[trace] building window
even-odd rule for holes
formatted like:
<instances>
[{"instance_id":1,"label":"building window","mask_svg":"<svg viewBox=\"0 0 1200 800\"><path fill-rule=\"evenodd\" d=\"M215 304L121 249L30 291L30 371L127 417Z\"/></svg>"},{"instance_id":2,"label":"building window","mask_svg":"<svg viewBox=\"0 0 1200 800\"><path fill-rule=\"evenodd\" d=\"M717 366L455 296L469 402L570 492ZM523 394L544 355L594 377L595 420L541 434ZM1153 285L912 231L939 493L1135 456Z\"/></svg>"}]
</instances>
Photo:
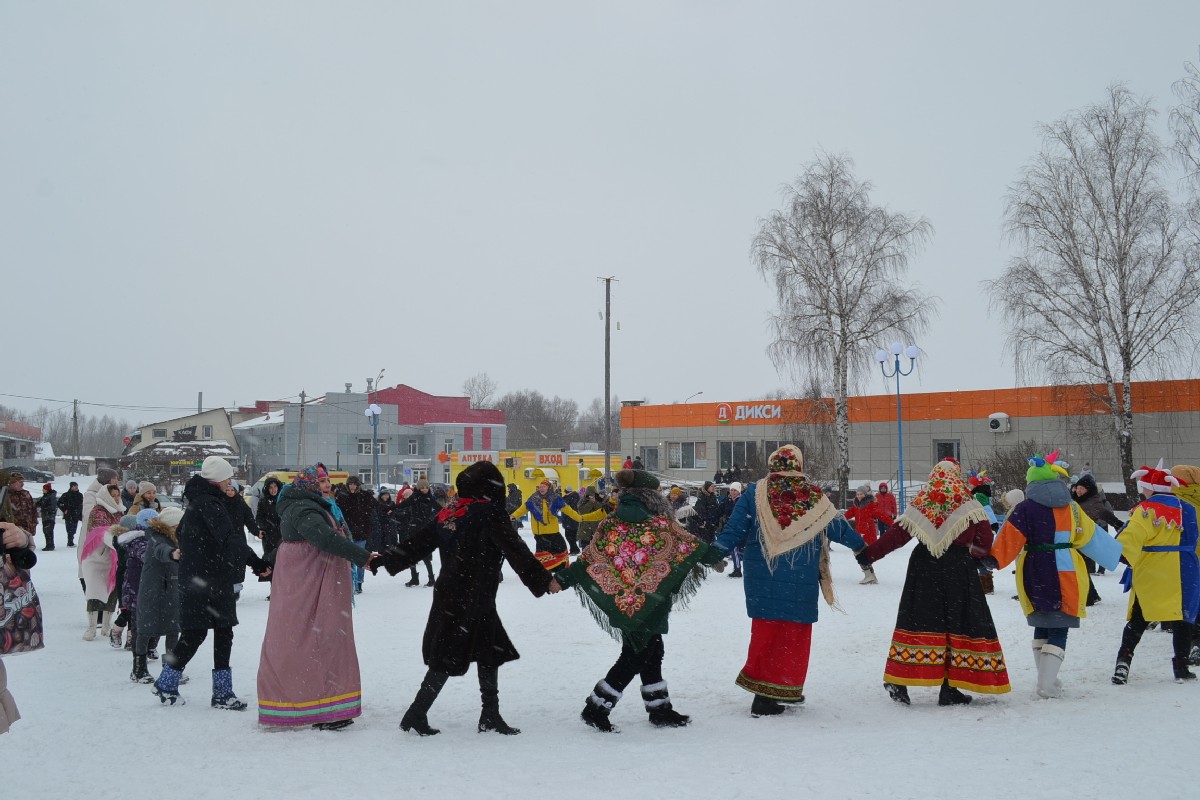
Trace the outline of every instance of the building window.
<instances>
[{"instance_id":1,"label":"building window","mask_svg":"<svg viewBox=\"0 0 1200 800\"><path fill-rule=\"evenodd\" d=\"M152 430L152 438L167 438L167 429L163 428L156 428Z\"/></svg>"},{"instance_id":2,"label":"building window","mask_svg":"<svg viewBox=\"0 0 1200 800\"><path fill-rule=\"evenodd\" d=\"M706 453L707 442L668 442L668 469L702 469L707 468L708 464Z\"/></svg>"},{"instance_id":3,"label":"building window","mask_svg":"<svg viewBox=\"0 0 1200 800\"><path fill-rule=\"evenodd\" d=\"M765 440L763 444L763 448L764 454L768 456L780 448L784 443L779 441Z\"/></svg>"},{"instance_id":4,"label":"building window","mask_svg":"<svg viewBox=\"0 0 1200 800\"><path fill-rule=\"evenodd\" d=\"M408 439L408 455L419 455L419 441L416 439Z\"/></svg>"},{"instance_id":5,"label":"building window","mask_svg":"<svg viewBox=\"0 0 1200 800\"><path fill-rule=\"evenodd\" d=\"M448 463L443 465L442 482L448 484L451 482L451 468Z\"/></svg>"},{"instance_id":6,"label":"building window","mask_svg":"<svg viewBox=\"0 0 1200 800\"><path fill-rule=\"evenodd\" d=\"M360 468L358 472L358 476L362 482L364 484L368 485L372 483L372 470L369 468Z\"/></svg>"},{"instance_id":7,"label":"building window","mask_svg":"<svg viewBox=\"0 0 1200 800\"><path fill-rule=\"evenodd\" d=\"M357 439L357 453L360 455L371 455L371 439ZM376 440L376 452L381 455L387 455L387 440Z\"/></svg>"},{"instance_id":8,"label":"building window","mask_svg":"<svg viewBox=\"0 0 1200 800\"><path fill-rule=\"evenodd\" d=\"M427 479L428 473L428 469L425 467L413 467L411 470L411 481L414 483L419 480L423 479Z\"/></svg>"},{"instance_id":9,"label":"building window","mask_svg":"<svg viewBox=\"0 0 1200 800\"><path fill-rule=\"evenodd\" d=\"M203 425L202 428L202 439L211 440L213 436L213 426L209 425Z\"/></svg>"},{"instance_id":10,"label":"building window","mask_svg":"<svg viewBox=\"0 0 1200 800\"><path fill-rule=\"evenodd\" d=\"M733 442L718 442L718 469L727 470L735 466L742 468L748 465L752 461L757 459L758 451L758 442L735 441Z\"/></svg>"},{"instance_id":11,"label":"building window","mask_svg":"<svg viewBox=\"0 0 1200 800\"><path fill-rule=\"evenodd\" d=\"M448 454L453 452L454 439L444 439L443 452Z\"/></svg>"},{"instance_id":12,"label":"building window","mask_svg":"<svg viewBox=\"0 0 1200 800\"><path fill-rule=\"evenodd\" d=\"M961 463L960 454L960 440L934 440L934 457L935 462L941 461L949 458L953 458Z\"/></svg>"}]
</instances>

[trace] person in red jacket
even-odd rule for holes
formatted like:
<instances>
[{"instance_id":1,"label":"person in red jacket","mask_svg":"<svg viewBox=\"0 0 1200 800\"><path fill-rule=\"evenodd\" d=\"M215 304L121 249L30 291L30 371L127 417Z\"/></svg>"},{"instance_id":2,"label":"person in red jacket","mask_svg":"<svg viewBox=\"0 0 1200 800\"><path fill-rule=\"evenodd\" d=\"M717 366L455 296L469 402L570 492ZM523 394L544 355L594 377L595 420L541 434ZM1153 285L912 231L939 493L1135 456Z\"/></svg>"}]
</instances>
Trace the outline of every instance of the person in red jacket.
<instances>
[{"instance_id":1,"label":"person in red jacket","mask_svg":"<svg viewBox=\"0 0 1200 800\"><path fill-rule=\"evenodd\" d=\"M874 544L878 538L879 522L883 522L885 529L894 523L894 515L885 513L873 495L868 484L862 484L856 488L855 500L844 513L846 519L853 522L857 532L868 545ZM860 584L874 584L878 582L872 568L868 565L863 567L864 577Z\"/></svg>"},{"instance_id":2,"label":"person in red jacket","mask_svg":"<svg viewBox=\"0 0 1200 800\"><path fill-rule=\"evenodd\" d=\"M876 500L882 512L893 518L898 514L898 508L896 495L890 492L889 486L885 481L878 484L878 492L876 496ZM886 530L886 526L881 527L880 533Z\"/></svg>"}]
</instances>

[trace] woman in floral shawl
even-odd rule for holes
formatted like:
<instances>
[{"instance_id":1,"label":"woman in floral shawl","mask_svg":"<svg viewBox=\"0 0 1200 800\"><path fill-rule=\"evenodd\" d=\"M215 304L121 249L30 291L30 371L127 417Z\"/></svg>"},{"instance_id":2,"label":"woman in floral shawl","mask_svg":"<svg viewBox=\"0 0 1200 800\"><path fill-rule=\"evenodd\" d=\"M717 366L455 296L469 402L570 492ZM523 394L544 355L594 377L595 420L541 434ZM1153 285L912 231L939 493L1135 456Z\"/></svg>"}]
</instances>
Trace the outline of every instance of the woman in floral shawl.
<instances>
[{"instance_id":1,"label":"woman in floral shawl","mask_svg":"<svg viewBox=\"0 0 1200 800\"><path fill-rule=\"evenodd\" d=\"M986 554L992 543L993 533L987 512L974 497L956 462L947 459L936 464L926 485L884 535L859 556L860 563L868 565L916 538L919 542L911 555L884 674L885 687L894 702L909 704L908 686L940 686L938 705L960 705L972 700L959 689L992 695L1011 691L1002 650L978 574L978 559Z\"/></svg>"},{"instance_id":2,"label":"woman in floral shawl","mask_svg":"<svg viewBox=\"0 0 1200 800\"><path fill-rule=\"evenodd\" d=\"M755 717L781 715L785 703L803 703L811 642L812 623L816 622L818 588L831 606L836 604L829 567L829 541L833 541L859 552L864 546L863 539L836 510L820 488L805 479L801 451L793 445L784 445L769 456L767 479L749 485L738 500L714 546L724 554L744 545L743 566L747 613L753 621L748 657L735 682L754 695L750 714Z\"/></svg>"},{"instance_id":3,"label":"woman in floral shawl","mask_svg":"<svg viewBox=\"0 0 1200 800\"><path fill-rule=\"evenodd\" d=\"M615 475L619 500L615 513L599 524L591 542L572 565L555 576L561 587L575 588L585 606L590 609L601 628L623 643L620 656L586 701L581 717L585 723L604 732L616 732L608 717L633 677L641 675L641 693L651 724L657 727L679 727L687 725L691 718L674 711L662 673L663 635L667 633L670 610L676 597L684 600L695 593L704 574L696 565L720 562L721 554L683 529L675 519L667 499L661 495L657 478L642 470L622 470Z\"/></svg>"}]
</instances>

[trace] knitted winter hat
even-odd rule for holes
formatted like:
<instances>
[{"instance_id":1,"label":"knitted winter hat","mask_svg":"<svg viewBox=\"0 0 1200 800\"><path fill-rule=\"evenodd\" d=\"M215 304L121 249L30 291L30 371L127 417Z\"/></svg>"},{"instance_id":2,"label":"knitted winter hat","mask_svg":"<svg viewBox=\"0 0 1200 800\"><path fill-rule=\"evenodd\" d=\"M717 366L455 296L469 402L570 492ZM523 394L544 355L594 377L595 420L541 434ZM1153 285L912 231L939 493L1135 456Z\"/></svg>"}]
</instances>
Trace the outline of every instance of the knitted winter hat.
<instances>
[{"instance_id":1,"label":"knitted winter hat","mask_svg":"<svg viewBox=\"0 0 1200 800\"><path fill-rule=\"evenodd\" d=\"M137 516L126 514L120 520L118 524L123 528L129 531L135 530L137 527Z\"/></svg>"},{"instance_id":2,"label":"knitted winter hat","mask_svg":"<svg viewBox=\"0 0 1200 800\"><path fill-rule=\"evenodd\" d=\"M52 483L45 483L42 488L43 494L47 494L52 491Z\"/></svg>"},{"instance_id":3,"label":"knitted winter hat","mask_svg":"<svg viewBox=\"0 0 1200 800\"><path fill-rule=\"evenodd\" d=\"M1058 459L1059 451L1056 450L1045 456L1037 454L1028 459L1029 467L1026 474L1027 483L1045 480L1052 480L1060 477L1068 477L1069 463Z\"/></svg>"},{"instance_id":4,"label":"knitted winter hat","mask_svg":"<svg viewBox=\"0 0 1200 800\"><path fill-rule=\"evenodd\" d=\"M742 483L738 482L731 482L728 487L729 491L735 491L739 493L743 491L743 487Z\"/></svg>"},{"instance_id":5,"label":"knitted winter hat","mask_svg":"<svg viewBox=\"0 0 1200 800\"><path fill-rule=\"evenodd\" d=\"M1003 501L1006 508L1010 510L1014 508L1025 499L1025 495L1023 491L1019 489L1012 489L1004 494Z\"/></svg>"},{"instance_id":6,"label":"knitted winter hat","mask_svg":"<svg viewBox=\"0 0 1200 800\"><path fill-rule=\"evenodd\" d=\"M872 494L871 488L868 483L864 483L857 486L855 491L867 495Z\"/></svg>"},{"instance_id":7,"label":"knitted winter hat","mask_svg":"<svg viewBox=\"0 0 1200 800\"><path fill-rule=\"evenodd\" d=\"M136 528L140 530L144 530L152 519L159 517L158 512L154 509L147 508L147 509L140 510L136 516Z\"/></svg>"},{"instance_id":8,"label":"knitted winter hat","mask_svg":"<svg viewBox=\"0 0 1200 800\"><path fill-rule=\"evenodd\" d=\"M219 483L229 478L233 478L234 470L227 460L218 456L209 456L204 459L201 470L201 476L205 479L215 483Z\"/></svg>"},{"instance_id":9,"label":"knitted winter hat","mask_svg":"<svg viewBox=\"0 0 1200 800\"><path fill-rule=\"evenodd\" d=\"M161 522L173 528L177 527L183 516L183 510L177 507L167 507L158 517Z\"/></svg>"},{"instance_id":10,"label":"knitted winter hat","mask_svg":"<svg viewBox=\"0 0 1200 800\"><path fill-rule=\"evenodd\" d=\"M157 492L157 488L154 483L147 481L141 481L137 487L137 494L141 495L147 492L153 491Z\"/></svg>"},{"instance_id":11,"label":"knitted winter hat","mask_svg":"<svg viewBox=\"0 0 1200 800\"><path fill-rule=\"evenodd\" d=\"M113 480L118 477L118 473L114 470L110 468L102 468L97 471L96 481L102 485L107 485Z\"/></svg>"},{"instance_id":12,"label":"knitted winter hat","mask_svg":"<svg viewBox=\"0 0 1200 800\"><path fill-rule=\"evenodd\" d=\"M1155 469L1144 466L1132 473L1131 478L1137 480L1137 485L1140 490L1147 490L1157 493L1170 493L1173 488L1180 485L1180 480L1173 475L1171 470L1165 469L1161 457Z\"/></svg>"},{"instance_id":13,"label":"knitted winter hat","mask_svg":"<svg viewBox=\"0 0 1200 800\"><path fill-rule=\"evenodd\" d=\"M321 464L317 464L298 471L292 482L292 486L296 488L314 492L319 494L321 490L319 485L321 480L329 477L327 471Z\"/></svg>"},{"instance_id":14,"label":"knitted winter hat","mask_svg":"<svg viewBox=\"0 0 1200 800\"><path fill-rule=\"evenodd\" d=\"M658 489L660 486L659 480L651 473L641 470L621 470L616 473L614 477L618 487L623 488L635 488Z\"/></svg>"}]
</instances>

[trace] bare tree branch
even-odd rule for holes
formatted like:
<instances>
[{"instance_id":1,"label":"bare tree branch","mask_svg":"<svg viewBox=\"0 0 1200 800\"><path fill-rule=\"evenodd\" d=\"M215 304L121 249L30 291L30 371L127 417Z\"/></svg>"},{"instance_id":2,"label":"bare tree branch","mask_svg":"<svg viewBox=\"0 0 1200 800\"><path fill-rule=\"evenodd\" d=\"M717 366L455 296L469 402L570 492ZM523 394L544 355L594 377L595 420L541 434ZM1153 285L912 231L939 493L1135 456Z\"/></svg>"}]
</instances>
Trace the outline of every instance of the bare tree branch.
<instances>
[{"instance_id":1,"label":"bare tree branch","mask_svg":"<svg viewBox=\"0 0 1200 800\"><path fill-rule=\"evenodd\" d=\"M915 218L871 204L869 183L857 180L849 156L821 154L794 183L783 188L784 206L761 221L750 252L760 274L774 286L779 307L769 318L774 336L768 352L777 367L788 370L800 383L827 378L834 400L838 481L843 494L848 487L849 465L848 394L874 365L871 354L891 337L912 340L926 329L937 300L903 284L911 257L925 246L932 235L932 226L925 217Z\"/></svg>"},{"instance_id":2,"label":"bare tree branch","mask_svg":"<svg viewBox=\"0 0 1200 800\"><path fill-rule=\"evenodd\" d=\"M1165 167L1165 152L1152 127L1154 112L1147 100L1136 98L1122 86L1111 86L1104 101L1041 127L1043 148L1009 190L1005 220L1008 233L1023 249L998 279L987 286L1008 325L1007 348L1021 377L1037 374L1054 382L1096 385L1095 396L1108 407L1124 475L1132 473L1133 413L1130 383L1136 375L1194 349L1197 301L1200 297L1200 281L1195 280L1195 218L1176 206L1159 179Z\"/></svg>"}]
</instances>

